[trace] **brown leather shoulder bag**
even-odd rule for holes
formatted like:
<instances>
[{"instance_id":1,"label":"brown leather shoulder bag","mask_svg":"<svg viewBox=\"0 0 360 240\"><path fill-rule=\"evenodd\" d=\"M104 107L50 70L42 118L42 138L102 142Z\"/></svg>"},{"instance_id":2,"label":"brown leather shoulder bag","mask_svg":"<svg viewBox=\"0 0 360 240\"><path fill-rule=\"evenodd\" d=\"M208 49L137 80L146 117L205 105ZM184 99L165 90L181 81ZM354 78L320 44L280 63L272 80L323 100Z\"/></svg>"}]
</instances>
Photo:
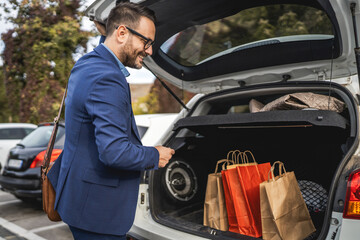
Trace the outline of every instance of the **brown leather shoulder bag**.
<instances>
[{"instance_id":1,"label":"brown leather shoulder bag","mask_svg":"<svg viewBox=\"0 0 360 240\"><path fill-rule=\"evenodd\" d=\"M46 214L51 221L60 221L62 220L59 214L54 208L55 203L56 193L51 183L47 177L49 171L55 162L50 162L51 157L56 137L60 118L64 103L67 91L67 87L66 87L57 117L55 117L53 130L50 138L44 158L42 167L41 168L42 193L42 199L43 209Z\"/></svg>"}]
</instances>

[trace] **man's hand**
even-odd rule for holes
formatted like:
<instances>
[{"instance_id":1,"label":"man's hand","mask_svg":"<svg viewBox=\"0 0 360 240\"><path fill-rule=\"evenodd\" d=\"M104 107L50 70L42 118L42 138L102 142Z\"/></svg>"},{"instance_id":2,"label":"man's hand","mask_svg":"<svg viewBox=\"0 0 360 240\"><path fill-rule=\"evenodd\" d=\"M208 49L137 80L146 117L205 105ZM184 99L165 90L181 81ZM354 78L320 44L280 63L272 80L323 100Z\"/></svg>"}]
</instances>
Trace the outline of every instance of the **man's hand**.
<instances>
[{"instance_id":1,"label":"man's hand","mask_svg":"<svg viewBox=\"0 0 360 240\"><path fill-rule=\"evenodd\" d=\"M99 22L94 20L94 22L98 31L99 31L101 35L106 36L106 29L105 25Z\"/></svg>"},{"instance_id":2,"label":"man's hand","mask_svg":"<svg viewBox=\"0 0 360 240\"><path fill-rule=\"evenodd\" d=\"M173 154L175 154L175 151L173 149L161 146L156 146L155 148L158 150L159 154L159 168L165 167L166 165L172 157Z\"/></svg>"}]
</instances>

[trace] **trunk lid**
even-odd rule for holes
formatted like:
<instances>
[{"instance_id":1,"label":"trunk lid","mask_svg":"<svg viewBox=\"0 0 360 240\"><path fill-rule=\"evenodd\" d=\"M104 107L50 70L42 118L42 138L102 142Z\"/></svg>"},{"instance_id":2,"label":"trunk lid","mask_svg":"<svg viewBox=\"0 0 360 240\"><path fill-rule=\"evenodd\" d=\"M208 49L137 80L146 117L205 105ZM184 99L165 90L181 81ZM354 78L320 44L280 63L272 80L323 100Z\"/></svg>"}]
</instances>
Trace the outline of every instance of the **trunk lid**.
<instances>
[{"instance_id":1,"label":"trunk lid","mask_svg":"<svg viewBox=\"0 0 360 240\"><path fill-rule=\"evenodd\" d=\"M355 45L350 4L355 2L355 17L359 20L359 1L337 0L306 0L300 1L278 0L270 0L235 1L227 0L169 1L147 0L134 2L140 2L155 11L157 18L156 29L156 41L153 47L153 55L145 59L146 67L159 77L165 79L175 85L191 92L206 93L224 89L248 85L286 81L300 81L327 80L340 81L357 73L354 51ZM111 9L115 5L115 1L109 0L96 0L84 13L91 18L104 23Z\"/></svg>"}]
</instances>

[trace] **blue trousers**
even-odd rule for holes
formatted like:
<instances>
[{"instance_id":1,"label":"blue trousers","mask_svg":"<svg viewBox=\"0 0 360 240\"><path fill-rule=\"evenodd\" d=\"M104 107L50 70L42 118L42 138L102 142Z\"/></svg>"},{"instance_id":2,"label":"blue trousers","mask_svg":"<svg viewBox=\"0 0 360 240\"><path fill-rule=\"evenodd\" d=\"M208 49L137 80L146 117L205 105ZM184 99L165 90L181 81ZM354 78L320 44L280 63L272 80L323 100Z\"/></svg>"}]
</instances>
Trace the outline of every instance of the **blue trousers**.
<instances>
[{"instance_id":1,"label":"blue trousers","mask_svg":"<svg viewBox=\"0 0 360 240\"><path fill-rule=\"evenodd\" d=\"M102 234L88 231L77 228L69 225L69 227L72 233L75 240L126 240L126 235L116 235Z\"/></svg>"}]
</instances>

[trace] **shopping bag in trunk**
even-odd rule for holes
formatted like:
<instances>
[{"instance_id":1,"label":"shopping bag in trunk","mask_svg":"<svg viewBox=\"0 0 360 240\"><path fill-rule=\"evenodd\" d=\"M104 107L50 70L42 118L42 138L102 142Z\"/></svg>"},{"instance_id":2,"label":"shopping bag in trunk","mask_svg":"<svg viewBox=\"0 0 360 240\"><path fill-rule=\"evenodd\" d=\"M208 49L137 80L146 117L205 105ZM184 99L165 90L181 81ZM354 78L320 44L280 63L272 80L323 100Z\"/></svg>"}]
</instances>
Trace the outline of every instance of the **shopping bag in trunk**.
<instances>
[{"instance_id":1,"label":"shopping bag in trunk","mask_svg":"<svg viewBox=\"0 0 360 240\"><path fill-rule=\"evenodd\" d=\"M301 240L305 238L316 230L313 224L309 213L299 188L294 172L286 172L286 171L282 162L277 161L273 165L269 174L268 180L260 184L260 203L261 209L262 231L264 240ZM276 164L279 164L279 176L274 177L274 168Z\"/></svg>"},{"instance_id":2,"label":"shopping bag in trunk","mask_svg":"<svg viewBox=\"0 0 360 240\"><path fill-rule=\"evenodd\" d=\"M238 227L236 215L233 202L232 197L230 194L230 192L228 184L229 179L229 174L236 174L236 168L232 168L231 173L226 170L226 167L235 165L233 159L236 159L240 151L236 150L234 151L230 151L227 156L228 161L226 166L224 163L221 173L223 185L224 194L225 198L227 214L228 217L229 231L233 232L240 233ZM242 193L240 187L238 190L240 191L239 194L240 196ZM231 156L232 160L230 162L229 158Z\"/></svg>"},{"instance_id":3,"label":"shopping bag in trunk","mask_svg":"<svg viewBox=\"0 0 360 240\"><path fill-rule=\"evenodd\" d=\"M244 162L249 164L243 164L236 167L244 194L249 204L249 208L251 213L251 225L255 233L251 236L260 237L262 234L261 225L260 202L260 193L259 188L260 184L267 179L268 172L270 171L271 167L270 162L259 164L257 164L253 155L250 151L243 151L243 156ZM248 153L252 158L252 162L248 160L247 155ZM239 226L243 225L238 222ZM238 214L238 212L235 213Z\"/></svg>"},{"instance_id":4,"label":"shopping bag in trunk","mask_svg":"<svg viewBox=\"0 0 360 240\"><path fill-rule=\"evenodd\" d=\"M204 208L204 225L207 226L224 231L228 231L229 226L228 224L227 209L226 211L225 199L222 180L221 173L218 173L218 164L224 163L228 161L227 159L217 161L215 172L208 175L207 185L206 190Z\"/></svg>"},{"instance_id":5,"label":"shopping bag in trunk","mask_svg":"<svg viewBox=\"0 0 360 240\"><path fill-rule=\"evenodd\" d=\"M253 157L253 162L249 162L246 153L252 153L249 151L245 151L244 153L240 152L237 156L237 163L227 167L227 169L222 171L224 190L229 223L229 231L240 233L245 235L257 237L261 236L260 206L256 206L259 202L259 194L255 194L256 188L258 189L260 183L267 173L270 168L270 164L262 164L260 168ZM255 217L251 209L258 209ZM251 194L250 199L246 194Z\"/></svg>"}]
</instances>

